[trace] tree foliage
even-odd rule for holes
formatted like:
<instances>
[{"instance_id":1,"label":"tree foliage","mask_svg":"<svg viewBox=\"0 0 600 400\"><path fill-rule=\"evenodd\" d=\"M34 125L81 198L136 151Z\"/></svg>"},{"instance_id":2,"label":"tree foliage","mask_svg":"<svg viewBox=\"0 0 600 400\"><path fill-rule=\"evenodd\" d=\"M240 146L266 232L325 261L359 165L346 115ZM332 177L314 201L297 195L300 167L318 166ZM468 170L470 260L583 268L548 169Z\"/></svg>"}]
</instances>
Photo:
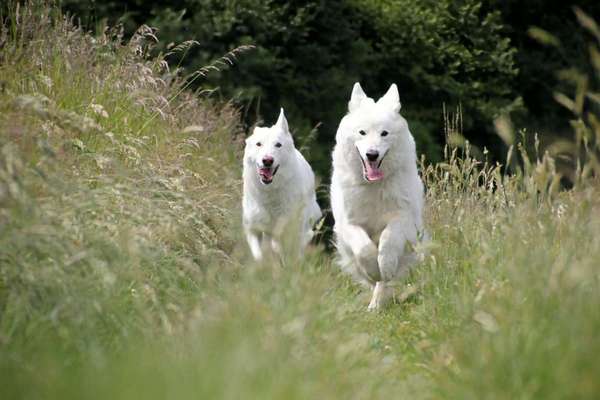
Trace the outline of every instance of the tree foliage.
<instances>
[{"instance_id":1,"label":"tree foliage","mask_svg":"<svg viewBox=\"0 0 600 400\"><path fill-rule=\"evenodd\" d=\"M434 159L438 157L442 133L442 104L461 104L465 114L465 129L483 131L494 116L514 108L519 97L512 85L517 72L514 60L516 50L512 47L499 12L485 7L477 0L412 2L408 0L309 0L290 2L279 0L200 0L158 1L149 7L140 1L90 3L77 0L66 0L63 5L89 23L107 17L111 23L119 19L129 28L144 23L157 27L165 50L169 44L191 39L198 41L198 46L190 48L183 61L179 55L171 58L171 65L184 65L191 72L239 45L252 44L257 48L232 68L211 74L202 83L204 88L217 89L221 96L234 99L243 109L248 126L264 118L270 124L281 106L285 107L299 143L305 143L312 128L320 123L316 139L320 146L313 146L309 157L319 172L326 176L329 166L329 153L337 125L345 111L352 82L361 81L369 94L379 96L393 81L399 84L405 114L417 141L419 151Z\"/></svg>"}]
</instances>

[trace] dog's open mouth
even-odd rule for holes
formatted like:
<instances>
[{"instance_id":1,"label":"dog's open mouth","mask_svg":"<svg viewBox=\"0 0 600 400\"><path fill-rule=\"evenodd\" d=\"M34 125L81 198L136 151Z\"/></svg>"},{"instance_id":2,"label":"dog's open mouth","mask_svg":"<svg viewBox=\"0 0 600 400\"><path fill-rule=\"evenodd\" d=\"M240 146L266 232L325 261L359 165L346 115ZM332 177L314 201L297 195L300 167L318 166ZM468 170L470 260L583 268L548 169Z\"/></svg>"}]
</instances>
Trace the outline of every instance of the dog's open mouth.
<instances>
[{"instance_id":1,"label":"dog's open mouth","mask_svg":"<svg viewBox=\"0 0 600 400\"><path fill-rule=\"evenodd\" d=\"M277 167L258 167L258 172L260 179L263 184L268 184L272 183L273 179L273 178L277 172L279 165L275 166Z\"/></svg>"},{"instance_id":2,"label":"dog's open mouth","mask_svg":"<svg viewBox=\"0 0 600 400\"><path fill-rule=\"evenodd\" d=\"M383 171L381 169L381 165L384 158L387 153L382 157L378 160L373 161L365 160L359 152L359 157L361 160L363 168L363 175L365 179L370 182L374 182L383 179L384 175Z\"/></svg>"}]
</instances>

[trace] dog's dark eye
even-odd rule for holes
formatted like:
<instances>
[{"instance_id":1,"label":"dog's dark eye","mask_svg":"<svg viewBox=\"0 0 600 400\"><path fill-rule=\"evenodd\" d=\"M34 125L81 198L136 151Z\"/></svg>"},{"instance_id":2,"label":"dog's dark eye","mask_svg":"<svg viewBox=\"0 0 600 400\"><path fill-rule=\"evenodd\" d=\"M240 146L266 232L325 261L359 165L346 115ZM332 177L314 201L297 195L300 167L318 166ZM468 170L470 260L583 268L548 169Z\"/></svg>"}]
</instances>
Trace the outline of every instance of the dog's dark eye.
<instances>
[{"instance_id":1,"label":"dog's dark eye","mask_svg":"<svg viewBox=\"0 0 600 400\"><path fill-rule=\"evenodd\" d=\"M365 136L366 134L367 133L363 130L360 130L359 133L360 135Z\"/></svg>"},{"instance_id":2,"label":"dog's dark eye","mask_svg":"<svg viewBox=\"0 0 600 400\"><path fill-rule=\"evenodd\" d=\"M257 142L256 144L258 147L262 146L262 143L261 142Z\"/></svg>"},{"instance_id":3,"label":"dog's dark eye","mask_svg":"<svg viewBox=\"0 0 600 400\"><path fill-rule=\"evenodd\" d=\"M384 137L388 135L389 133L388 131L384 130L381 132L381 136Z\"/></svg>"},{"instance_id":4,"label":"dog's dark eye","mask_svg":"<svg viewBox=\"0 0 600 400\"><path fill-rule=\"evenodd\" d=\"M277 142L275 145L275 147L279 148L283 146L282 145L280 142Z\"/></svg>"}]
</instances>

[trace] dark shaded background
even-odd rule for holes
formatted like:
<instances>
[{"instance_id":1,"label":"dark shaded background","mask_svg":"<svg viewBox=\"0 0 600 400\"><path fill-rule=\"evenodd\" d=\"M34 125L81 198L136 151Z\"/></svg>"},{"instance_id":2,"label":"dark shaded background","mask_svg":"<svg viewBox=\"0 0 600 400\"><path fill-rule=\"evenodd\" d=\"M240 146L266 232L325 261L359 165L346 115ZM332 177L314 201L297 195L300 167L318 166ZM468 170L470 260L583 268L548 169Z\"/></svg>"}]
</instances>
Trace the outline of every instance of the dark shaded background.
<instances>
[{"instance_id":1,"label":"dark shaded background","mask_svg":"<svg viewBox=\"0 0 600 400\"><path fill-rule=\"evenodd\" d=\"M302 1L258 0L101 1L63 0L62 9L74 14L88 29L121 23L129 35L142 23L158 28L159 49L191 39L199 41L181 60L181 53L168 58L173 66L181 64L189 72L204 66L239 45L254 44L256 49L241 55L236 66L209 75L194 83L208 89L218 89L211 95L234 100L242 110L247 127L257 122L273 123L280 106L284 106L291 126L300 144L306 144L312 128L320 124L308 153L312 165L321 176L327 177L330 166L329 156L338 122L345 111L352 84L360 80L369 96L379 97L393 81L399 85L405 115L418 144L418 151L434 161L439 159L444 141L442 106L452 111L461 104L465 136L475 145L488 148L492 157L503 158L504 148L493 129L493 119L500 114L510 114L515 126L539 133L543 141L569 134L568 115L552 98L552 93L561 88L555 72L566 65L586 65L586 37L576 20L572 9L575 4L597 20L600 15L600 1L517 0L463 1L354 0ZM530 26L539 26L559 38L562 50L544 47L528 36Z\"/></svg>"}]
</instances>

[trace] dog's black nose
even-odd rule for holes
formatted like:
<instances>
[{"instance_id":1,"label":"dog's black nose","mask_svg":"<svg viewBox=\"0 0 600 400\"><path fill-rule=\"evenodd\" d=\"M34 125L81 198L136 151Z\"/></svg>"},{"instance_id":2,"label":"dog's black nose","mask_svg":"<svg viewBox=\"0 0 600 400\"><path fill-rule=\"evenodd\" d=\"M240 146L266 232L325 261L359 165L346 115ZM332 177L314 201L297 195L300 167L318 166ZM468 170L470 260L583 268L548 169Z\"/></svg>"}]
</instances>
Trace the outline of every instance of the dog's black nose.
<instances>
[{"instance_id":1,"label":"dog's black nose","mask_svg":"<svg viewBox=\"0 0 600 400\"><path fill-rule=\"evenodd\" d=\"M264 158L263 156L262 162L265 167L271 167L274 161L273 157L269 156L265 156Z\"/></svg>"},{"instance_id":2,"label":"dog's black nose","mask_svg":"<svg viewBox=\"0 0 600 400\"><path fill-rule=\"evenodd\" d=\"M369 150L368 152L367 150L366 156L369 161L376 161L379 156L379 152L374 150Z\"/></svg>"}]
</instances>

